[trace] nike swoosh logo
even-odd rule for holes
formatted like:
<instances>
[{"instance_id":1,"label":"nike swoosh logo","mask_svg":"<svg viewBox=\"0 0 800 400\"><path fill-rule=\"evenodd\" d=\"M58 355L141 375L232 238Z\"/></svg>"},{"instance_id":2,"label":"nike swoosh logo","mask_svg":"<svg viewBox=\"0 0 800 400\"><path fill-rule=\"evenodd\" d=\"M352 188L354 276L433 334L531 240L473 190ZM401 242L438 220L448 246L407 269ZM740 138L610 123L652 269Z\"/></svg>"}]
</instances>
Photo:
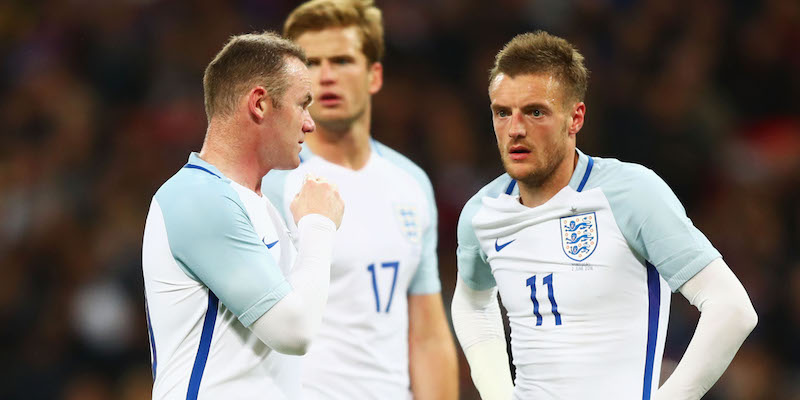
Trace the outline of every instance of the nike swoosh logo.
<instances>
[{"instance_id":1,"label":"nike swoosh logo","mask_svg":"<svg viewBox=\"0 0 800 400\"><path fill-rule=\"evenodd\" d=\"M268 244L265 242L265 238L261 241L266 245L268 249L270 249L275 246L278 242L278 240L277 240L274 242Z\"/></svg>"},{"instance_id":2,"label":"nike swoosh logo","mask_svg":"<svg viewBox=\"0 0 800 400\"><path fill-rule=\"evenodd\" d=\"M516 240L517 239L514 239L508 242L501 245L498 245L498 239L496 239L495 246L496 251L498 252Z\"/></svg>"}]
</instances>

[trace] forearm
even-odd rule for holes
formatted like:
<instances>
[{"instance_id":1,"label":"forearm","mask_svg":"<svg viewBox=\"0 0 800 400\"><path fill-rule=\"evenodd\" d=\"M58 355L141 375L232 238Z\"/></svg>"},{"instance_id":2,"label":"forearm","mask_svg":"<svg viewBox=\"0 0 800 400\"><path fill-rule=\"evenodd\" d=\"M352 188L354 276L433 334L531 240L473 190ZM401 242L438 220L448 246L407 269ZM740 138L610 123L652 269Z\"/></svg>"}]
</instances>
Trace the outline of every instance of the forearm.
<instances>
[{"instance_id":1,"label":"forearm","mask_svg":"<svg viewBox=\"0 0 800 400\"><path fill-rule=\"evenodd\" d=\"M410 344L409 355L411 387L415 400L424 400L443 399L454 400L458 398L458 375L457 358L453 341L449 336L449 329L446 337L438 337L425 340L416 340Z\"/></svg>"},{"instance_id":2,"label":"forearm","mask_svg":"<svg viewBox=\"0 0 800 400\"><path fill-rule=\"evenodd\" d=\"M329 219L317 214L304 216L298 223L298 254L288 280L293 290L255 322L251 328L262 341L276 351L288 354L305 354L312 338L318 329L327 300L330 277L330 267L335 229L335 224Z\"/></svg>"},{"instance_id":3,"label":"forearm","mask_svg":"<svg viewBox=\"0 0 800 400\"><path fill-rule=\"evenodd\" d=\"M454 400L458 398L458 370L455 346L446 317L440 293L435 294L417 295L409 295L409 371L413 395L415 400Z\"/></svg>"},{"instance_id":4,"label":"forearm","mask_svg":"<svg viewBox=\"0 0 800 400\"><path fill-rule=\"evenodd\" d=\"M657 400L692 400L699 399L708 391L724 372L745 339L755 326L758 318L742 285L721 259L717 259L680 288L680 292L702 312L694 335L684 355L674 372L656 394Z\"/></svg>"},{"instance_id":5,"label":"forearm","mask_svg":"<svg viewBox=\"0 0 800 400\"><path fill-rule=\"evenodd\" d=\"M483 291L475 291L468 287L459 277L457 283L452 305L452 316L456 334L470 366L473 382L484 400L507 400L511 398L513 391L504 331L495 289Z\"/></svg>"}]
</instances>

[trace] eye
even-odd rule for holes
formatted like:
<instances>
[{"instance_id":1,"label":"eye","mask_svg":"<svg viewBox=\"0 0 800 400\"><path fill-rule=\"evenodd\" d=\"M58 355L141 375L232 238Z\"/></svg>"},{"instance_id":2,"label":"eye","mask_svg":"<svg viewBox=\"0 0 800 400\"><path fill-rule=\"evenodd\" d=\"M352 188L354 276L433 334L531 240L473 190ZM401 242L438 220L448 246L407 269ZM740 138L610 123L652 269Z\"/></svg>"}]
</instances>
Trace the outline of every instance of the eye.
<instances>
[{"instance_id":1,"label":"eye","mask_svg":"<svg viewBox=\"0 0 800 400\"><path fill-rule=\"evenodd\" d=\"M503 109L496 111L496 115L501 118L504 118L510 116L510 112L509 114L508 110L501 110Z\"/></svg>"},{"instance_id":2,"label":"eye","mask_svg":"<svg viewBox=\"0 0 800 400\"><path fill-rule=\"evenodd\" d=\"M319 60L315 59L308 59L306 66L309 68L317 66L319 66L320 62Z\"/></svg>"},{"instance_id":3,"label":"eye","mask_svg":"<svg viewBox=\"0 0 800 400\"><path fill-rule=\"evenodd\" d=\"M541 110L539 109L535 109L531 111L531 115L533 115L535 117L539 117L543 115Z\"/></svg>"},{"instance_id":4,"label":"eye","mask_svg":"<svg viewBox=\"0 0 800 400\"><path fill-rule=\"evenodd\" d=\"M339 57L334 57L330 60L332 64L343 65L348 64L352 62L352 58L345 56L337 56Z\"/></svg>"}]
</instances>

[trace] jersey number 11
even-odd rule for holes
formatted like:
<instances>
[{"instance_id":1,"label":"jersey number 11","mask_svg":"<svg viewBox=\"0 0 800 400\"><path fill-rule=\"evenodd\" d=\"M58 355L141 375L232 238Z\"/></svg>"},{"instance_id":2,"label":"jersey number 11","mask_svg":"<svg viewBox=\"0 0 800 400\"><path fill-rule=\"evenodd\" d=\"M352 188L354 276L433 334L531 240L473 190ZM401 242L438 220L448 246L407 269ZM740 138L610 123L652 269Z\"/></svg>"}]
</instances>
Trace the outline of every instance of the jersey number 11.
<instances>
[{"instance_id":1,"label":"jersey number 11","mask_svg":"<svg viewBox=\"0 0 800 400\"><path fill-rule=\"evenodd\" d=\"M561 325L562 323L561 316L558 310L557 304L554 296L553 281L553 275L552 273L542 278L543 285L547 286L548 292L548 297L551 304L552 312L555 318L555 325ZM542 315L539 312L539 304L536 295L536 274L527 279L526 283L531 289L531 293L530 297L533 303L533 312L536 318L536 326L541 326L543 321Z\"/></svg>"}]
</instances>

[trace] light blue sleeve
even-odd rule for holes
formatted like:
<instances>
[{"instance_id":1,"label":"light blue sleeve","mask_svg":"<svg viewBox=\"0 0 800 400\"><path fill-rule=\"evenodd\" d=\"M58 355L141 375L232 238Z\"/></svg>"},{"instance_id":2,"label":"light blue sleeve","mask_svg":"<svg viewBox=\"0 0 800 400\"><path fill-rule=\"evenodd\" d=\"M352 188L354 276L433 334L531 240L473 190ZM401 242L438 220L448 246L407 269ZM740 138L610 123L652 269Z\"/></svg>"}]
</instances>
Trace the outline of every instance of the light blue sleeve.
<instances>
[{"instance_id":1,"label":"light blue sleeve","mask_svg":"<svg viewBox=\"0 0 800 400\"><path fill-rule=\"evenodd\" d=\"M666 183L651 170L639 165L619 162L615 160L602 160L602 164L598 163L598 181L606 181L601 187L612 209L616 222L630 246L646 261L655 266L660 275L666 280L673 292L715 259L722 256L693 224L687 216L683 206Z\"/></svg>"},{"instance_id":2,"label":"light blue sleeve","mask_svg":"<svg viewBox=\"0 0 800 400\"><path fill-rule=\"evenodd\" d=\"M424 172L420 184L422 185L426 195L426 200L428 204L429 216L430 220L427 228L422 235L422 252L420 262L417 270L413 277L408 290L408 294L425 294L438 293L442 290L438 270L438 256L437 252L438 236L438 212L434 197L433 189L431 184Z\"/></svg>"},{"instance_id":3,"label":"light blue sleeve","mask_svg":"<svg viewBox=\"0 0 800 400\"><path fill-rule=\"evenodd\" d=\"M231 310L245 326L249 326L259 318L291 291L291 287L265 246L258 237L239 197L228 184L212 176L197 176L205 173L194 170L183 170L155 194L163 214L170 248L176 261L187 274L207 286L227 308Z\"/></svg>"},{"instance_id":4,"label":"light blue sleeve","mask_svg":"<svg viewBox=\"0 0 800 400\"><path fill-rule=\"evenodd\" d=\"M405 171L414 178L424 193L429 212L428 215L430 219L427 229L422 233L422 252L418 267L409 285L407 295L417 295L437 293L441 292L441 283L439 278L437 249L438 241L438 214L432 185L426 173L418 166L401 154L377 141L373 141L374 149L383 157Z\"/></svg>"},{"instance_id":5,"label":"light blue sleeve","mask_svg":"<svg viewBox=\"0 0 800 400\"><path fill-rule=\"evenodd\" d=\"M456 252L459 275L466 284L474 290L485 290L495 287L496 283L485 253L481 249L479 241L474 230L473 219L482 206L482 198L487 197L496 197L503 193L513 194L518 191L509 175L505 173L483 188L467 202L462 210L457 227L457 234L458 244Z\"/></svg>"}]
</instances>

